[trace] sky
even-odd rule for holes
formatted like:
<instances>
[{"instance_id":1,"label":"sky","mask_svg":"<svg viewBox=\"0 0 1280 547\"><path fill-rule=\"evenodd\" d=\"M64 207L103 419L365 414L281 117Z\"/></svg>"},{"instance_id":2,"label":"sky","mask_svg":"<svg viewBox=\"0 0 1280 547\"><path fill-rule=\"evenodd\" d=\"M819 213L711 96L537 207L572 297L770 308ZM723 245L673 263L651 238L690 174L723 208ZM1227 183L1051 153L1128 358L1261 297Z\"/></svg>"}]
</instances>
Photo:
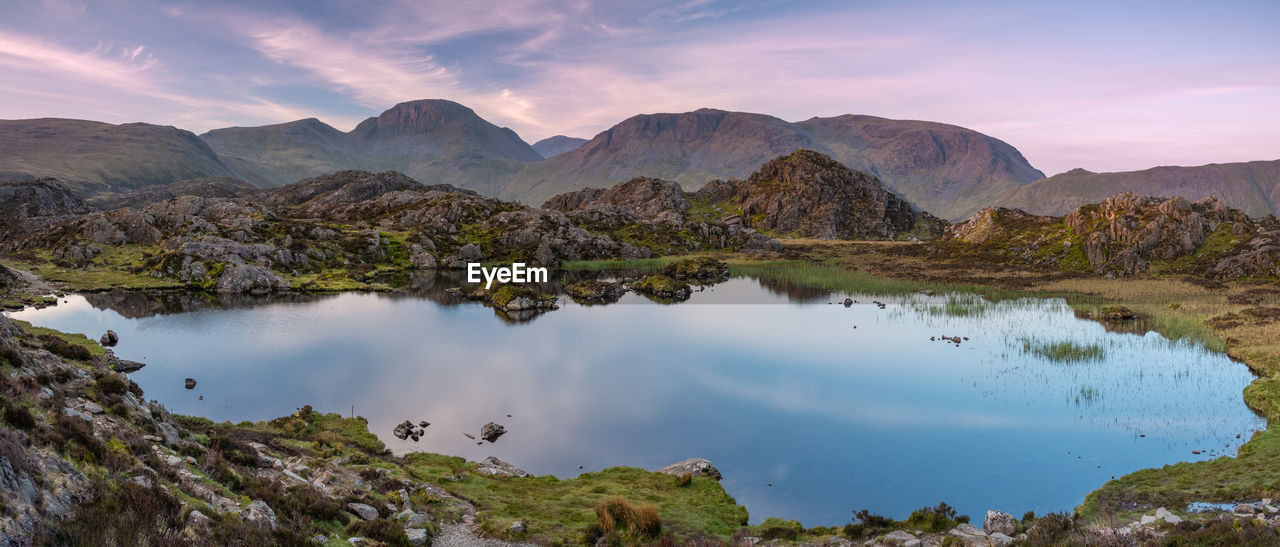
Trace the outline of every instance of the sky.
<instances>
[{"instance_id":1,"label":"sky","mask_svg":"<svg viewBox=\"0 0 1280 547\"><path fill-rule=\"evenodd\" d=\"M530 143L557 133L588 138L635 114L689 111L705 107L770 114L789 121L850 113L945 122L984 132L1018 147L1031 163L1049 175L1078 167L1096 171L1134 170L1155 166L1280 159L1280 1L1200 2L1040 2L697 0L626 1L480 0L242 2L33 0L0 4L0 119L67 117L119 123L138 121L181 127L199 133L218 127L261 125L315 117L343 130L402 101L437 97L463 103L494 124L512 128Z\"/></svg>"}]
</instances>

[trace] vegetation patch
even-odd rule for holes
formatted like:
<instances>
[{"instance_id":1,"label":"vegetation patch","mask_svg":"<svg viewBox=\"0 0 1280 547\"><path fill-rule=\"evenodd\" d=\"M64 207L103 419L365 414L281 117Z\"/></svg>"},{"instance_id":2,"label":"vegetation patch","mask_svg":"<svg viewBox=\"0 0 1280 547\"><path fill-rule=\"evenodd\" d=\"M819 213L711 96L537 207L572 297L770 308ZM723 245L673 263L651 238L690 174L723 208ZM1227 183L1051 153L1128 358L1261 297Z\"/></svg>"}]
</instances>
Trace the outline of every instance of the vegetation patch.
<instances>
[{"instance_id":1,"label":"vegetation patch","mask_svg":"<svg viewBox=\"0 0 1280 547\"><path fill-rule=\"evenodd\" d=\"M1082 344L1071 341L1047 341L1036 339L1024 339L1020 340L1023 354L1032 354L1049 361L1061 363L1076 363L1101 361L1105 356L1105 350L1101 345L1094 343Z\"/></svg>"}]
</instances>

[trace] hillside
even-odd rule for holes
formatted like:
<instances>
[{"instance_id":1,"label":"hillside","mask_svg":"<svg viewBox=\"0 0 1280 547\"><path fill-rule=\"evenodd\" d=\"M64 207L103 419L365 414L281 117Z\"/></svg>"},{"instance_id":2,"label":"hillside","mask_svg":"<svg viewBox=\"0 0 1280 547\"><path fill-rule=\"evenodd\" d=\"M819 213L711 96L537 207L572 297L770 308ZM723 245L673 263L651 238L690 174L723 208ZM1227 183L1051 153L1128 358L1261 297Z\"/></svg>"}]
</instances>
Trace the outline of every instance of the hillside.
<instances>
[{"instance_id":1,"label":"hillside","mask_svg":"<svg viewBox=\"0 0 1280 547\"><path fill-rule=\"evenodd\" d=\"M138 123L115 125L106 123L80 120L45 118L22 120L0 120L0 175L22 174L59 179L73 189L86 193L126 190L187 179L215 176L232 176L232 172L205 142L190 132L172 127Z\"/></svg>"},{"instance_id":2,"label":"hillside","mask_svg":"<svg viewBox=\"0 0 1280 547\"><path fill-rule=\"evenodd\" d=\"M796 124L807 129L830 151L832 156L848 167L875 175L891 189L920 208L953 219L964 218L978 209L989 205L998 193L1021 186L1044 177L1043 173L1031 166L1017 149L1002 141L966 128L933 122L888 119L871 116L844 115L830 118L813 118Z\"/></svg>"},{"instance_id":3,"label":"hillside","mask_svg":"<svg viewBox=\"0 0 1280 547\"><path fill-rule=\"evenodd\" d=\"M764 161L802 149L823 153L851 168L874 174L886 187L917 206L949 218L963 218L988 203L995 194L1044 177L1012 146L968 129L930 122L908 121L850 115L791 123L769 115L702 109L691 113L640 115L625 120L572 151L525 167L499 195L535 204L561 192L612 183L642 176L678 181L687 190L696 190L709 180L746 177Z\"/></svg>"},{"instance_id":4,"label":"hillside","mask_svg":"<svg viewBox=\"0 0 1280 547\"><path fill-rule=\"evenodd\" d=\"M1192 201L1215 195L1227 206L1237 208L1253 216L1274 215L1280 208L1280 160L1202 165L1194 167L1157 167L1141 171L1097 173L1076 169L1018 188L1009 190L995 197L994 203L1011 208L1019 208L1037 214L1062 215L1083 204L1097 202L1117 192L1165 196L1179 196Z\"/></svg>"}]
</instances>

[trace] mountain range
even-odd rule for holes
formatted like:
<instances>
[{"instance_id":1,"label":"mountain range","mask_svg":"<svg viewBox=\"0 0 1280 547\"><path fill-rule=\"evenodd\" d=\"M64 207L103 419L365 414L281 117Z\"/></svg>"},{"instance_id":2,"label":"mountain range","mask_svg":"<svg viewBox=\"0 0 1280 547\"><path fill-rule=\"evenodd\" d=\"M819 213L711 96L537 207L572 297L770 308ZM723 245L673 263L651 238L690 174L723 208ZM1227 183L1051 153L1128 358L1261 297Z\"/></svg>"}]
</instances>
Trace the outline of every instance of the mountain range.
<instances>
[{"instance_id":1,"label":"mountain range","mask_svg":"<svg viewBox=\"0 0 1280 547\"><path fill-rule=\"evenodd\" d=\"M199 136L173 127L136 123L118 125L78 120L50 119L0 121L0 178L22 175L59 178L86 196L204 177L234 177L266 189L341 170L398 171L427 184L450 184L486 195L536 205L556 194L588 187L605 187L640 176L673 180L692 192L712 180L742 178L770 159L804 149L826 154L847 167L876 176L892 192L918 208L952 220L964 219L984 206L999 205L1022 208L1036 214L1057 214L1121 191L1198 199L1212 194L1250 214L1273 214L1280 196L1280 160L1187 167L1163 167L1128 173L1090 173L1079 169L1047 178L1010 144L967 128L933 122L846 115L789 122L770 115L707 109L684 113L640 114L627 119L588 140L558 135L530 146L512 130L492 124L467 107L444 99L403 102L344 133L314 118L267 126L216 129Z\"/></svg>"}]
</instances>

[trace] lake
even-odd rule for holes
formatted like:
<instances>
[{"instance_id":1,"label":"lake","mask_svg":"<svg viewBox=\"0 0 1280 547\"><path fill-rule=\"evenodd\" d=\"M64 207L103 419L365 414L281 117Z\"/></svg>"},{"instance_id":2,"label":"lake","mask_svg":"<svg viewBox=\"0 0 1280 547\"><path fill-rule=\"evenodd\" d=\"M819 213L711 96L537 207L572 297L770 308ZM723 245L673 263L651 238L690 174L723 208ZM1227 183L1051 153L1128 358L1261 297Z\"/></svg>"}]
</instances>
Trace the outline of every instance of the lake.
<instances>
[{"instance_id":1,"label":"lake","mask_svg":"<svg viewBox=\"0 0 1280 547\"><path fill-rule=\"evenodd\" d=\"M708 458L724 473L724 488L749 510L754 523L770 516L798 519L807 526L844 524L857 508L900 518L917 508L945 501L980 522L985 511L1069 511L1106 480L1142 468L1229 455L1265 423L1245 406L1241 392L1253 377L1244 365L1194 345L1147 334L1110 333L1099 323L1077 318L1064 300L1052 299L987 300L975 295L849 296L740 276L667 306L629 293L617 304L584 306L562 297L561 308L524 322L499 317L493 310L445 295L449 280L427 279L406 295L357 293L266 298L134 293L74 294L55 307L14 312L12 317L97 339L108 328L120 334L116 355L148 364L130 376L153 398L178 413L231 421L272 419L309 404L317 410L365 416L372 431L397 452L431 451L473 459L494 455L533 473L566 477L619 464L653 469L689 457ZM420 442L400 441L391 430L404 420L432 422ZM491 420L510 431L493 445L469 439ZM1065 342L1088 351L1069 361L1052 344ZM194 390L183 389L187 376L199 381Z\"/></svg>"}]
</instances>

